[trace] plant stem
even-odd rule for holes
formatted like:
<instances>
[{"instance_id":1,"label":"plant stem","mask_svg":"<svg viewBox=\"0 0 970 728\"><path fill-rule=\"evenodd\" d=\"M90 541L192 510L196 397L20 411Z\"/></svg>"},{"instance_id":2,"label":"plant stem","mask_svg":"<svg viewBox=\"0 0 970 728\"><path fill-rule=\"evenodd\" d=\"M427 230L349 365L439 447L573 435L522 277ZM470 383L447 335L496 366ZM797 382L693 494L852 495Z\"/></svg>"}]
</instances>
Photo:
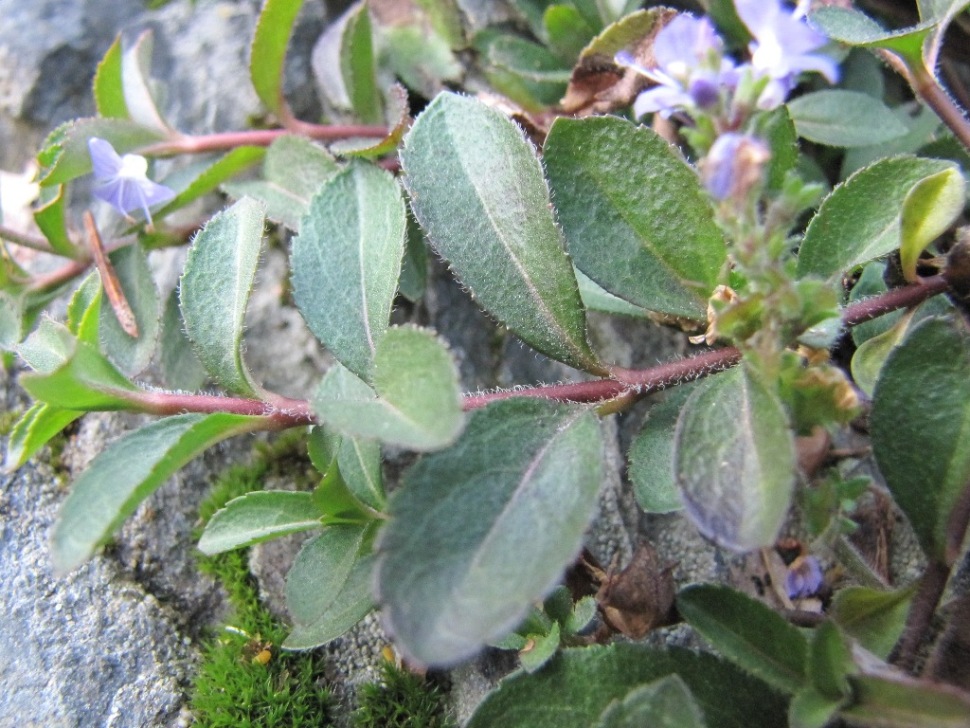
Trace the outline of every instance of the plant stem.
<instances>
[{"instance_id":1,"label":"plant stem","mask_svg":"<svg viewBox=\"0 0 970 728\"><path fill-rule=\"evenodd\" d=\"M572 402L596 403L615 398L627 392L632 392L639 396L691 381L732 367L740 361L741 353L734 347L726 347L643 370L632 370L616 367L611 370L612 378L564 384L539 386L464 395L462 405L465 411L481 408L495 401L515 397L530 397ZM136 394L132 399L134 408L145 413L169 415L185 412L215 413L220 412L263 416L270 419L275 429L316 424L316 418L308 402L274 395L267 400L145 391ZM902 307L914 305L947 289L947 283L940 275L924 280L848 306L843 313L843 322L850 327Z\"/></svg>"},{"instance_id":2,"label":"plant stem","mask_svg":"<svg viewBox=\"0 0 970 728\"><path fill-rule=\"evenodd\" d=\"M0 225L0 238L10 243L48 253L56 254L45 238L19 232L8 227Z\"/></svg>"},{"instance_id":3,"label":"plant stem","mask_svg":"<svg viewBox=\"0 0 970 728\"><path fill-rule=\"evenodd\" d=\"M901 669L912 672L916 664L920 649L924 643L934 615L949 578L950 568L939 559L934 559L928 566L921 579L906 621L906 625L893 661Z\"/></svg>"},{"instance_id":4,"label":"plant stem","mask_svg":"<svg viewBox=\"0 0 970 728\"><path fill-rule=\"evenodd\" d=\"M180 135L168 140L144 147L139 152L147 156L169 156L179 154L199 154L232 149L241 146L268 146L279 137L297 132L310 138L325 141L356 137L367 137L382 138L387 135L387 128L379 125L319 125L302 122L293 122L299 126L281 129L252 130L218 133L203 135Z\"/></svg>"}]
</instances>

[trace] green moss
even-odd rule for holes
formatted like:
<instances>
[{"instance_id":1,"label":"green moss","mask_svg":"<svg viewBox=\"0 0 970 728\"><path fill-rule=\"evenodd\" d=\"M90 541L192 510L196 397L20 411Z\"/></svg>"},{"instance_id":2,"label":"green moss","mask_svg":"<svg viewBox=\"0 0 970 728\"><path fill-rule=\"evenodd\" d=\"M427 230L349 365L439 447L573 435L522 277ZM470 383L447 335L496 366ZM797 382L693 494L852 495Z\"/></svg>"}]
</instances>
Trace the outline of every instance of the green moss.
<instances>
[{"instance_id":1,"label":"green moss","mask_svg":"<svg viewBox=\"0 0 970 728\"><path fill-rule=\"evenodd\" d=\"M388 662L383 665L381 682L362 686L358 694L359 706L352 716L352 725L356 728L449 728L456 725L447 714L441 689L421 677Z\"/></svg>"},{"instance_id":2,"label":"green moss","mask_svg":"<svg viewBox=\"0 0 970 728\"><path fill-rule=\"evenodd\" d=\"M325 659L316 652L283 652L278 648L288 631L260 603L257 586L249 572L246 551L240 550L212 556L200 555L200 570L217 578L226 589L233 612L228 624L211 637L204 646L202 663L195 679L191 697L191 708L196 725L211 728L257 728L330 726L331 695L324 682ZM214 486L208 498L200 507L201 522L205 522L230 499L260 488L266 476L276 470L292 466L302 444L302 433L279 437L273 444L260 447L252 465L229 468Z\"/></svg>"}]
</instances>

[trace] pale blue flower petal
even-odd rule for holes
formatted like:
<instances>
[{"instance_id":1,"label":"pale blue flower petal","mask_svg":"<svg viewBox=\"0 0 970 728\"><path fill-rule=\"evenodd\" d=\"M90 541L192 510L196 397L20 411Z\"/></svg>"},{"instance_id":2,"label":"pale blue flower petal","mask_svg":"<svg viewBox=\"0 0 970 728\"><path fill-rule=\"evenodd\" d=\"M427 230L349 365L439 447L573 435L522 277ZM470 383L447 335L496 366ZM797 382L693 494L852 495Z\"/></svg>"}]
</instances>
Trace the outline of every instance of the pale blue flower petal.
<instances>
[{"instance_id":1,"label":"pale blue flower petal","mask_svg":"<svg viewBox=\"0 0 970 728\"><path fill-rule=\"evenodd\" d=\"M121 213L127 216L138 210L142 210L147 220L151 222L150 208L159 205L167 203L175 197L175 192L169 188L149 180L146 175L147 162L143 156L127 154L123 157L119 156L109 142L98 138L91 138L88 143L95 180L93 193L95 197L110 204Z\"/></svg>"}]
</instances>

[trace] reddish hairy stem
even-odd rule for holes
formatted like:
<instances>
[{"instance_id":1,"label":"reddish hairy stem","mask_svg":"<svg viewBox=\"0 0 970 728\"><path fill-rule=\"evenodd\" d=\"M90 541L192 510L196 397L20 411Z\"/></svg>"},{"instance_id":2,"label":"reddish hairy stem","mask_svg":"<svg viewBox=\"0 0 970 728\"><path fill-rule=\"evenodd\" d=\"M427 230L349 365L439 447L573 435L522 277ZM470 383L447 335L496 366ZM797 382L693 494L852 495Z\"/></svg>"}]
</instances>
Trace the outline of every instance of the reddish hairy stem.
<instances>
[{"instance_id":1,"label":"reddish hairy stem","mask_svg":"<svg viewBox=\"0 0 970 728\"><path fill-rule=\"evenodd\" d=\"M387 127L377 125L334 125L330 126L310 124L303 122L293 122L296 126L282 129L254 130L217 133L205 135L183 135L145 147L139 151L146 156L168 156L178 154L198 154L231 149L241 146L268 146L279 137L297 132L310 138L325 141L357 137L383 138L387 136Z\"/></svg>"},{"instance_id":2,"label":"reddish hairy stem","mask_svg":"<svg viewBox=\"0 0 970 728\"><path fill-rule=\"evenodd\" d=\"M727 347L644 370L631 370L615 367L610 371L614 378L555 385L546 385L478 394L468 394L463 397L463 409L467 411L481 408L494 401L515 397L530 397L575 402L603 402L631 392L641 395L691 381L732 367L740 361L741 353L736 347ZM226 412L271 417L276 429L314 424L316 420L308 402L274 396L272 402L252 399L146 391L137 395L133 402L140 411L161 415L169 415L186 412ZM847 306L842 319L849 327L902 307L914 305L947 289L947 284L941 275Z\"/></svg>"}]
</instances>

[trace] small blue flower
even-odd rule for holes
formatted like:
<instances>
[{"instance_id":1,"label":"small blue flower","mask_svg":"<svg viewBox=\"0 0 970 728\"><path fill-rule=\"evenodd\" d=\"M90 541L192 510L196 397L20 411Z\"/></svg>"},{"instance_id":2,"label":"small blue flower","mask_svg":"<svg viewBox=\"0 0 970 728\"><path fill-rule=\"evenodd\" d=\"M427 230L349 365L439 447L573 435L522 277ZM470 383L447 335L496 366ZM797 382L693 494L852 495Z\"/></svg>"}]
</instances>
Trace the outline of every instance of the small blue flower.
<instances>
[{"instance_id":1,"label":"small blue flower","mask_svg":"<svg viewBox=\"0 0 970 728\"><path fill-rule=\"evenodd\" d=\"M171 201L175 196L175 192L166 186L153 182L147 178L147 160L143 156L131 154L119 156L110 143L97 137L89 139L88 145L95 179L94 196L112 206L128 218L135 210L142 210L150 225L152 221L150 208Z\"/></svg>"},{"instance_id":2,"label":"small blue flower","mask_svg":"<svg viewBox=\"0 0 970 728\"><path fill-rule=\"evenodd\" d=\"M803 72L818 72L834 84L838 79L838 64L831 57L815 52L827 43L827 37L804 21L804 2L800 2L794 11L787 10L779 0L734 0L737 13L755 39L750 45L751 65L756 74L770 77L769 84L759 99L758 106L765 109L773 108L783 102L796 83L798 75Z\"/></svg>"},{"instance_id":3,"label":"small blue flower","mask_svg":"<svg viewBox=\"0 0 970 728\"><path fill-rule=\"evenodd\" d=\"M816 557L810 555L798 557L790 564L785 582L785 589L790 599L796 599L808 597L817 593L823 584L823 575L821 567Z\"/></svg>"},{"instance_id":4,"label":"small blue flower","mask_svg":"<svg viewBox=\"0 0 970 728\"><path fill-rule=\"evenodd\" d=\"M743 200L751 189L761 181L763 168L770 158L770 150L763 141L750 135L728 132L719 136L712 146L708 154L701 162L701 175L705 186L714 199L721 201L731 198Z\"/></svg>"},{"instance_id":5,"label":"small blue flower","mask_svg":"<svg viewBox=\"0 0 970 728\"><path fill-rule=\"evenodd\" d=\"M616 62L620 65L634 69L659 85L640 94L634 105L634 114L638 117L650 112L660 112L662 116L668 117L677 110L708 109L717 105L721 98L721 91L732 88L737 79L733 63L723 57L723 42L708 19L681 13L657 34L652 50L658 64L657 68L648 69L636 63L628 52L617 53Z\"/></svg>"}]
</instances>

